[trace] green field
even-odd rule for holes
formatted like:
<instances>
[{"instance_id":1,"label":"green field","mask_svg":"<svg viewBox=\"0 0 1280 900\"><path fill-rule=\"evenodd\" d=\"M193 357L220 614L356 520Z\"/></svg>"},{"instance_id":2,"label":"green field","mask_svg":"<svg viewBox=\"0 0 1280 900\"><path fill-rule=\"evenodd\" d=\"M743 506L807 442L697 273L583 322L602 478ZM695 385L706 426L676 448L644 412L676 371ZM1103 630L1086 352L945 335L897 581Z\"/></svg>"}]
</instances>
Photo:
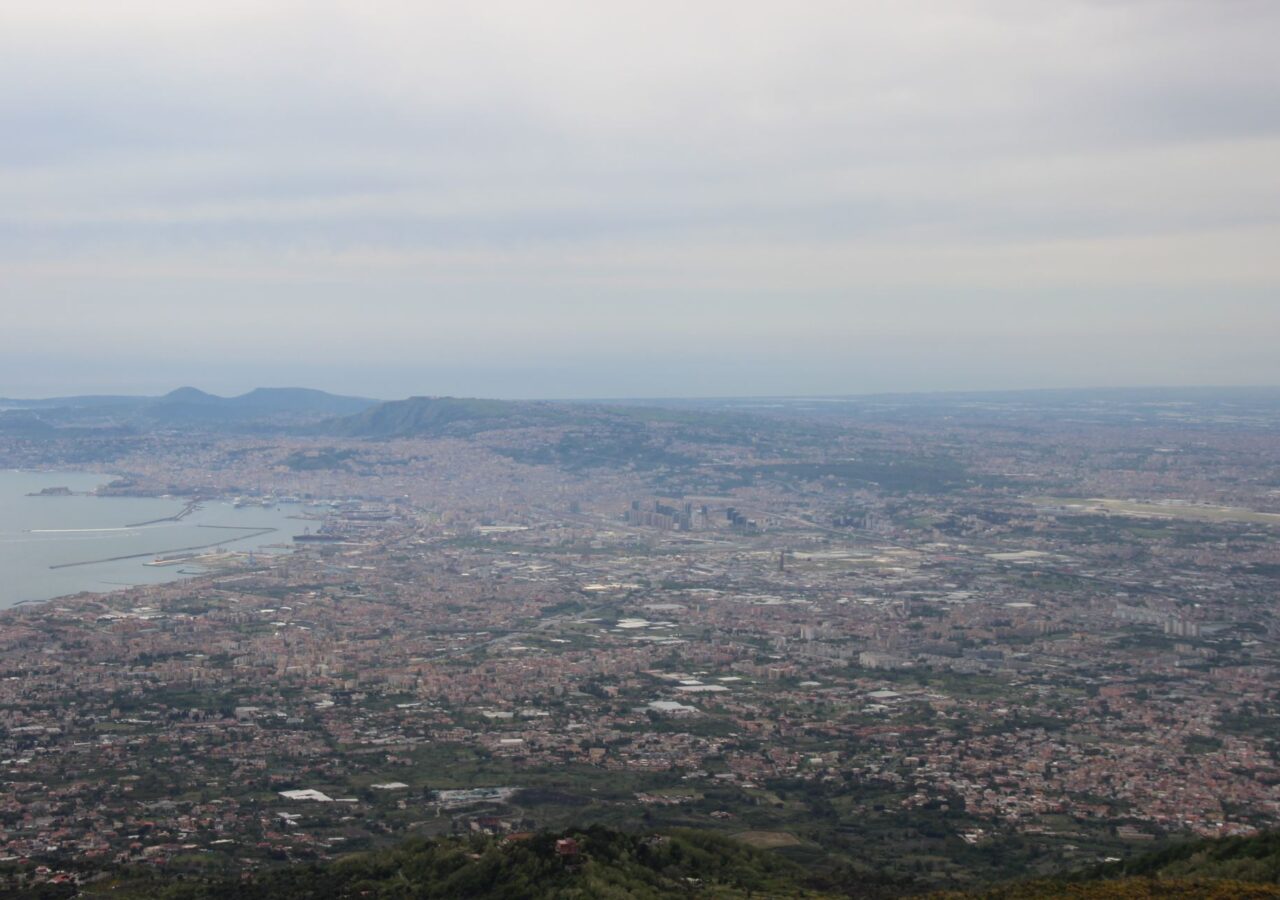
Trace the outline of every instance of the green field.
<instances>
[{"instance_id":1,"label":"green field","mask_svg":"<svg viewBox=\"0 0 1280 900\"><path fill-rule=\"evenodd\" d=\"M1105 498L1034 497L1029 500L1038 506L1066 506L1079 507L1082 513L1094 512L1139 517L1221 522L1233 521L1263 524L1280 525L1280 514L1259 512L1242 508L1199 505L1171 505Z\"/></svg>"}]
</instances>

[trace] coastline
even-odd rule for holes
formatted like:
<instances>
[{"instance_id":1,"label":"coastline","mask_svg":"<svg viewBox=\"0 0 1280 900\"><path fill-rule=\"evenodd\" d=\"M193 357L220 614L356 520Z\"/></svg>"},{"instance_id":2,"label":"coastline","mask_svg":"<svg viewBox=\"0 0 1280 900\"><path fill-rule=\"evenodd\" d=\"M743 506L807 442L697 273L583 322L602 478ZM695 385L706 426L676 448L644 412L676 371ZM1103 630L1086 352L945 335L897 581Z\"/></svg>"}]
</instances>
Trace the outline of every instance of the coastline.
<instances>
[{"instance_id":1,"label":"coastline","mask_svg":"<svg viewBox=\"0 0 1280 900\"><path fill-rule=\"evenodd\" d=\"M122 495L96 492L121 476L99 471L72 471L61 469L9 469L0 471L0 568L7 576L0 588L0 609L28 606L82 593L105 594L131 587L180 581L212 571L192 572L193 565L149 565L155 558L175 554L228 553L211 570L246 566L254 553L278 554L286 550L297 517L304 512L300 504L236 505L228 498ZM48 485L72 489L39 495Z\"/></svg>"}]
</instances>

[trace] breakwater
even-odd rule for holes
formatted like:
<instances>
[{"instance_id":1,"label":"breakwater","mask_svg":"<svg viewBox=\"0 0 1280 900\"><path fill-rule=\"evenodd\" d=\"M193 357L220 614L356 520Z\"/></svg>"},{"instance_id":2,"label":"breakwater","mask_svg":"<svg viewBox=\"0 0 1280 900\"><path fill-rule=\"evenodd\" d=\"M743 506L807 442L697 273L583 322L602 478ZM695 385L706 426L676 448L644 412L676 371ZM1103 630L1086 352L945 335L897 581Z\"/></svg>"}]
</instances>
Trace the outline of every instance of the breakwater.
<instances>
[{"instance_id":1,"label":"breakwater","mask_svg":"<svg viewBox=\"0 0 1280 900\"><path fill-rule=\"evenodd\" d=\"M53 570L87 566L133 559L162 556L168 554L184 553L213 548L237 541L258 537L275 532L276 528L260 528L228 526L202 526L197 527L236 531L244 533L203 544L140 553L126 554L98 559L61 563L48 566Z\"/></svg>"}]
</instances>

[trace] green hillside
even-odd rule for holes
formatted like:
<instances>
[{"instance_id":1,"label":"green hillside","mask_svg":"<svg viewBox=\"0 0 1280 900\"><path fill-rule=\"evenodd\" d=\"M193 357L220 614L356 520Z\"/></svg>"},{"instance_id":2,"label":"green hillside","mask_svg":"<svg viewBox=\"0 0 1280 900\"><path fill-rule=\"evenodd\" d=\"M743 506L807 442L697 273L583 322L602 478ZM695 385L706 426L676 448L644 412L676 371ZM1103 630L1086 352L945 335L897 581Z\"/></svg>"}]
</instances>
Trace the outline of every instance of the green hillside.
<instances>
[{"instance_id":1,"label":"green hillside","mask_svg":"<svg viewBox=\"0 0 1280 900\"><path fill-rule=\"evenodd\" d=\"M1223 900L1230 898L1280 898L1280 832L1245 838L1192 841L1139 857L1049 879L1016 881L968 891L926 893L923 886L848 867L803 866L783 855L711 831L689 830L636 834L594 825L586 829L495 837L483 835L413 839L390 849L351 855L329 863L285 865L238 877L209 870L199 857L179 858L163 868L83 869L84 884L35 883L22 865L0 871L0 893L16 900L63 897L177 900L355 900L442 900L450 898L521 900L695 897L700 898L885 898L923 896L928 900Z\"/></svg>"},{"instance_id":2,"label":"green hillside","mask_svg":"<svg viewBox=\"0 0 1280 900\"><path fill-rule=\"evenodd\" d=\"M569 414L565 408L546 403L519 402L485 399L442 397L412 397L407 399L382 403L357 414L328 423L325 429L332 433L354 437L385 438L416 436L465 435L498 428L556 424L565 420Z\"/></svg>"},{"instance_id":3,"label":"green hillside","mask_svg":"<svg viewBox=\"0 0 1280 900\"><path fill-rule=\"evenodd\" d=\"M1269 832L1247 837L1199 840L1184 843L1125 861L1110 863L1071 878L1019 882L970 893L946 893L934 895L937 900L958 900L962 898L982 898L986 900L1046 900L1059 897L1080 900L1120 900L1124 898L1167 898L1171 900L1225 900L1229 898L1280 898L1280 832Z\"/></svg>"},{"instance_id":4,"label":"green hillside","mask_svg":"<svg viewBox=\"0 0 1280 900\"><path fill-rule=\"evenodd\" d=\"M1106 866L1098 872L1099 877L1136 876L1214 878L1280 884L1280 832L1266 832L1252 836L1188 842L1127 861Z\"/></svg>"},{"instance_id":5,"label":"green hillside","mask_svg":"<svg viewBox=\"0 0 1280 900\"><path fill-rule=\"evenodd\" d=\"M511 900L645 898L680 896L714 898L816 898L846 896L893 896L898 892L861 880L847 870L817 874L777 855L710 832L691 831L638 835L594 827L561 833L541 833L511 838L477 837L412 840L391 850L355 855L322 866L298 866L268 870L247 881L216 878L177 880L171 875L138 876L90 885L85 896L177 900L300 900L304 898L421 898L507 898Z\"/></svg>"},{"instance_id":6,"label":"green hillside","mask_svg":"<svg viewBox=\"0 0 1280 900\"><path fill-rule=\"evenodd\" d=\"M1025 882L981 892L959 894L953 893L932 895L926 900L1269 900L1280 897L1280 888L1275 885L1220 879L1191 878L1187 879L1121 878L1087 883L1066 883L1055 881Z\"/></svg>"}]
</instances>

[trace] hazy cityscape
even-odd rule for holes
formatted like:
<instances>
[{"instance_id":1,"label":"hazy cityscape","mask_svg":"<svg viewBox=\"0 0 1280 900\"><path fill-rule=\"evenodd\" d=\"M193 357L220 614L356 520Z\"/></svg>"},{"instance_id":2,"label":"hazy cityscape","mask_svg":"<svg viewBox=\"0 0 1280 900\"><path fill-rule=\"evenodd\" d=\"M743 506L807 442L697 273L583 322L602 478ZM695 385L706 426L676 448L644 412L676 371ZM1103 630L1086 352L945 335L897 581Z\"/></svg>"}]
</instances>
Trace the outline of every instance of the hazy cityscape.
<instances>
[{"instance_id":1,"label":"hazy cityscape","mask_svg":"<svg viewBox=\"0 0 1280 900\"><path fill-rule=\"evenodd\" d=\"M708 828L815 865L839 862L916 889L950 887L1101 862L1177 838L1250 834L1280 825L1275 585L1280 565L1280 391L1098 392L609 405L410 398L339 417L225 412L219 399L190 390L125 407L75 399L4 411L0 464L25 470L43 509L67 502L65 472L101 473L95 499L170 496L169 507L290 508L292 526L256 553L226 546L151 556L178 580L27 603L0 614L0 852L7 861L40 860L52 879L126 864L245 871L381 847L410 835L512 834L600 823L624 829Z\"/></svg>"},{"instance_id":2,"label":"hazy cityscape","mask_svg":"<svg viewBox=\"0 0 1280 900\"><path fill-rule=\"evenodd\" d=\"M897 900L1280 900L1280 4L1273 0L697 0L491 0L472 4L385 0L1 0L0 5L0 898L18 900Z\"/></svg>"}]
</instances>

